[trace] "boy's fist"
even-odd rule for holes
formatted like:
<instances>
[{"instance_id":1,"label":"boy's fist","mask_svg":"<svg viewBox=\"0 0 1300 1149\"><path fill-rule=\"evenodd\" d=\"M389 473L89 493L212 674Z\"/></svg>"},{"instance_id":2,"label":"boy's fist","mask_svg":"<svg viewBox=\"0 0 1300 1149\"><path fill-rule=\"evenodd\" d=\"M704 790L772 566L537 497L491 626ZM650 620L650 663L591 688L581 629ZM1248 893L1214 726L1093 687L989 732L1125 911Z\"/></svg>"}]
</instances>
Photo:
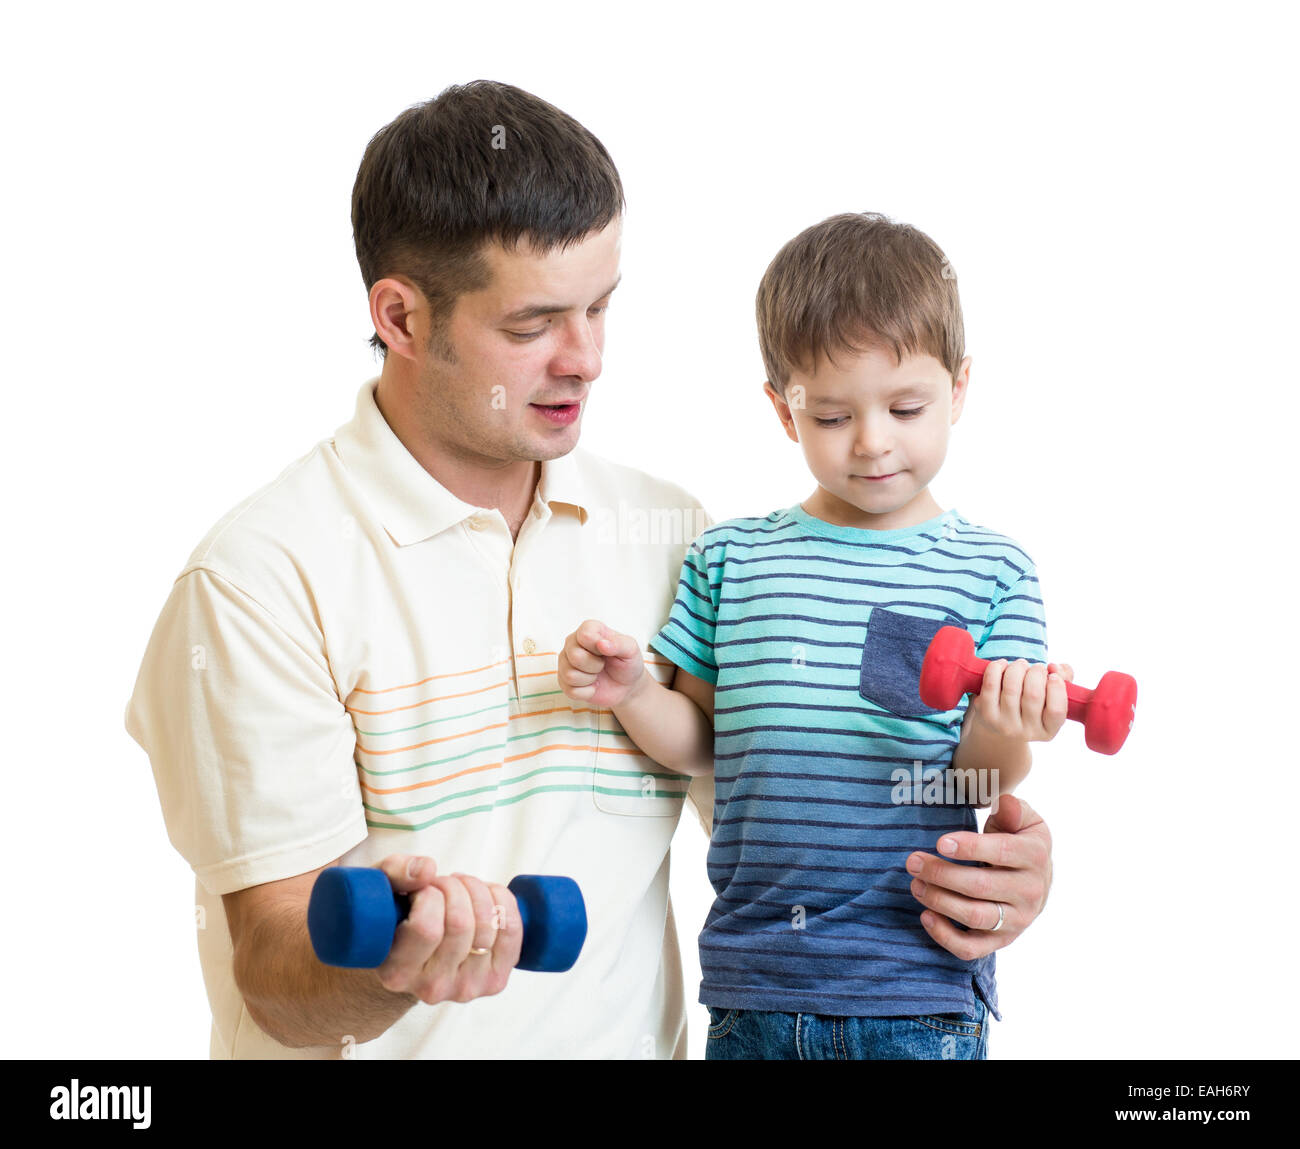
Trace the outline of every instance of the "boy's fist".
<instances>
[{"instance_id":1,"label":"boy's fist","mask_svg":"<svg viewBox=\"0 0 1300 1149\"><path fill-rule=\"evenodd\" d=\"M612 708L621 704L639 684L645 672L641 650L637 641L630 636L617 633L598 621L589 619L567 638L558 657L557 675L561 688L568 698L599 708Z\"/></svg>"},{"instance_id":2,"label":"boy's fist","mask_svg":"<svg viewBox=\"0 0 1300 1149\"><path fill-rule=\"evenodd\" d=\"M1027 660L995 660L988 663L979 693L970 698L967 719L1000 736L1028 741L1051 741L1065 724L1068 705L1065 683L1073 681L1073 669L1067 664L1029 664Z\"/></svg>"}]
</instances>

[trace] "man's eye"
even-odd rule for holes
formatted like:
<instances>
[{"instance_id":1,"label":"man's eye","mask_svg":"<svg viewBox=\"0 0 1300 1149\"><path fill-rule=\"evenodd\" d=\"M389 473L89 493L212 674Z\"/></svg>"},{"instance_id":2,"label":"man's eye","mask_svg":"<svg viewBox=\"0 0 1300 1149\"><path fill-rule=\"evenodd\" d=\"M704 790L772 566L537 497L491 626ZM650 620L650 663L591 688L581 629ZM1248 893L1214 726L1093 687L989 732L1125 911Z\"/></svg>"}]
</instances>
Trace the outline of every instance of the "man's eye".
<instances>
[{"instance_id":1,"label":"man's eye","mask_svg":"<svg viewBox=\"0 0 1300 1149\"><path fill-rule=\"evenodd\" d=\"M605 312L608 308L608 304L605 305L595 306L589 309L589 314L594 315L599 315Z\"/></svg>"},{"instance_id":2,"label":"man's eye","mask_svg":"<svg viewBox=\"0 0 1300 1149\"><path fill-rule=\"evenodd\" d=\"M523 341L528 341L536 338L545 332L546 328L542 328L531 332L522 332L508 331L507 333L516 340Z\"/></svg>"}]
</instances>

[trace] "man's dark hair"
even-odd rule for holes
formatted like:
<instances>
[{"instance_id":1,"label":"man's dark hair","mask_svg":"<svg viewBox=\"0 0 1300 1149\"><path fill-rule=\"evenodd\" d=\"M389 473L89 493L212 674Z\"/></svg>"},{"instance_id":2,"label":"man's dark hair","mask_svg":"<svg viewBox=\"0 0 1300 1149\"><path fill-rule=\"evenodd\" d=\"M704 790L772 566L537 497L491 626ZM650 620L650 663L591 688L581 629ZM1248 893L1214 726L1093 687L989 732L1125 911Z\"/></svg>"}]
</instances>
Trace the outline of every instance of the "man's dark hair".
<instances>
[{"instance_id":1,"label":"man's dark hair","mask_svg":"<svg viewBox=\"0 0 1300 1149\"><path fill-rule=\"evenodd\" d=\"M489 272L482 248L493 240L513 251L522 239L539 254L564 248L605 227L622 214L625 204L621 182L610 156L596 137L570 116L532 94L506 84L481 80L446 88L435 98L409 108L371 138L359 167L352 194L352 223L356 252L366 290L387 276L402 276L415 284L429 301L434 334L444 331L459 295L488 286ZM387 347L375 332L370 344L386 358Z\"/></svg>"}]
</instances>

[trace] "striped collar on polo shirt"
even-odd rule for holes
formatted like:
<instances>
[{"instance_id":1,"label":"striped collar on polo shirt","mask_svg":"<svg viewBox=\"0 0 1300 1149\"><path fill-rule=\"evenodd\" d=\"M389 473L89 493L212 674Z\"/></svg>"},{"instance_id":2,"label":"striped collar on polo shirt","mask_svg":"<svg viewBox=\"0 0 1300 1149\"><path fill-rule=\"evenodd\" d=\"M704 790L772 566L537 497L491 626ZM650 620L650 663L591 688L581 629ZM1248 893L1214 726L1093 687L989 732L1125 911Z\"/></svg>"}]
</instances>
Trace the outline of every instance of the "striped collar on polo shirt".
<instances>
[{"instance_id":1,"label":"striped collar on polo shirt","mask_svg":"<svg viewBox=\"0 0 1300 1149\"><path fill-rule=\"evenodd\" d=\"M483 510L458 498L429 474L400 441L379 411L374 396L377 378L367 381L359 391L354 417L335 432L334 442L340 458L391 537L401 547L432 537ZM581 524L591 516L577 448L567 455L542 463L537 495L553 509L558 503L575 508Z\"/></svg>"}]
</instances>

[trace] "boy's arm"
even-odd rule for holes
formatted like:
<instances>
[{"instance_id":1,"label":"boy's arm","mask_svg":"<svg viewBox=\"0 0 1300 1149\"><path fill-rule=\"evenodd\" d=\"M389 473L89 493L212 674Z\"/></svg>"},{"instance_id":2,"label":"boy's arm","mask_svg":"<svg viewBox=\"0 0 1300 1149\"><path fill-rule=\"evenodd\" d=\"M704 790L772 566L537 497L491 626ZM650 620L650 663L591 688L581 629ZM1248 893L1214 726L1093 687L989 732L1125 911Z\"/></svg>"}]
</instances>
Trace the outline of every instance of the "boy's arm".
<instances>
[{"instance_id":1,"label":"boy's arm","mask_svg":"<svg viewBox=\"0 0 1300 1149\"><path fill-rule=\"evenodd\" d=\"M1010 664L1005 660L989 661L979 694L972 696L963 722L961 739L953 754L951 770L973 771L980 784L975 793L1010 793L1029 773L1032 763L1029 741L1050 741L1064 724L1068 703L1064 684L1073 678L1072 668L1063 664L1030 664L1024 658Z\"/></svg>"},{"instance_id":2,"label":"boy's arm","mask_svg":"<svg viewBox=\"0 0 1300 1149\"><path fill-rule=\"evenodd\" d=\"M713 685L677 667L669 686L662 685L649 674L642 675L623 702L611 708L630 739L650 758L676 773L694 776L711 773L714 766Z\"/></svg>"},{"instance_id":3,"label":"boy's arm","mask_svg":"<svg viewBox=\"0 0 1300 1149\"><path fill-rule=\"evenodd\" d=\"M710 773L713 767L712 685L676 668L672 689L661 684L646 671L640 646L634 638L613 631L596 620L586 620L565 642L557 661L557 679L566 697L597 708L609 707L630 739L646 755L671 771L692 776Z\"/></svg>"},{"instance_id":4,"label":"boy's arm","mask_svg":"<svg viewBox=\"0 0 1300 1149\"><path fill-rule=\"evenodd\" d=\"M1004 736L973 719L974 709L970 707L963 722L961 740L954 751L951 768L955 772L971 772L978 785L965 789L967 794L1009 794L1028 774L1032 766L1032 756L1027 739ZM979 806L987 803L972 803Z\"/></svg>"}]
</instances>

